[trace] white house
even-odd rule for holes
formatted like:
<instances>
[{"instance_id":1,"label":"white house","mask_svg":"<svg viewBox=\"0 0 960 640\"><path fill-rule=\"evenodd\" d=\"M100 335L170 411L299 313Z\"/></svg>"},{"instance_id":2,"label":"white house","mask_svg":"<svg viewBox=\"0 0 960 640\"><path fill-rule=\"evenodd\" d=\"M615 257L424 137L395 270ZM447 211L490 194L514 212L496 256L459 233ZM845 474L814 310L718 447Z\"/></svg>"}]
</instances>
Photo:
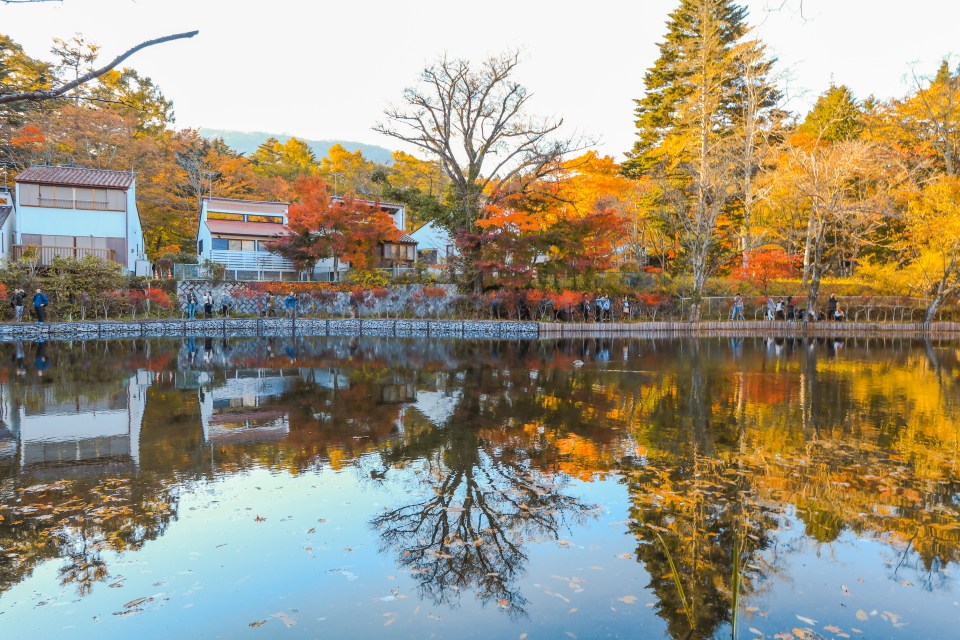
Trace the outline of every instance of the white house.
<instances>
[{"instance_id":1,"label":"white house","mask_svg":"<svg viewBox=\"0 0 960 640\"><path fill-rule=\"evenodd\" d=\"M149 276L152 268L147 260L141 223L136 202L136 174L129 172L70 167L33 166L19 174L16 179L16 229L13 256L18 259L28 247L37 247L39 264L47 266L55 255L74 257L92 255L119 263L129 272Z\"/></svg>"},{"instance_id":2,"label":"white house","mask_svg":"<svg viewBox=\"0 0 960 640\"><path fill-rule=\"evenodd\" d=\"M200 261L208 260L224 265L227 279L260 281L271 280L295 281L301 276L290 261L270 252L269 245L288 232L288 204L281 202L204 197L201 202L197 240L197 250ZM416 256L415 243L410 236L403 236L398 242L381 244L378 248L377 267L412 266ZM313 281L338 281L351 266L341 260L335 269L333 258L318 262L311 275ZM378 203L379 208L390 216L397 229L404 230L406 222L405 207L398 204ZM334 202L343 202L339 197L333 197Z\"/></svg>"},{"instance_id":3,"label":"white house","mask_svg":"<svg viewBox=\"0 0 960 640\"><path fill-rule=\"evenodd\" d=\"M299 275L291 262L269 251L269 245L288 232L286 225L288 204L281 202L246 200L212 197L203 197L201 204L198 233L197 250L200 261L208 260L224 265L227 271L226 278L234 280L296 280Z\"/></svg>"},{"instance_id":4,"label":"white house","mask_svg":"<svg viewBox=\"0 0 960 640\"><path fill-rule=\"evenodd\" d=\"M13 194L8 187L2 186L0 189L0 259L5 260L9 258L12 246L15 242L16 210Z\"/></svg>"},{"instance_id":5,"label":"white house","mask_svg":"<svg viewBox=\"0 0 960 640\"><path fill-rule=\"evenodd\" d=\"M456 248L452 238L448 232L434 222L428 222L411 233L410 237L417 242L417 246L420 253L420 259L428 264L445 265L449 259L456 255Z\"/></svg>"}]
</instances>

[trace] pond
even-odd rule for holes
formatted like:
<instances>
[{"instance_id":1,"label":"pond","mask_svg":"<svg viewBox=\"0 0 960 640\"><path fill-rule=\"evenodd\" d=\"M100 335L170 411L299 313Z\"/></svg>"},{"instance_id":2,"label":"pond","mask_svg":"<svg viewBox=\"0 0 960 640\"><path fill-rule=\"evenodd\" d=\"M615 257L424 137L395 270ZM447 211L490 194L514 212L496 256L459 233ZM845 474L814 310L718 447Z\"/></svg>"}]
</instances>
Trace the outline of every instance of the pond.
<instances>
[{"instance_id":1,"label":"pond","mask_svg":"<svg viewBox=\"0 0 960 640\"><path fill-rule=\"evenodd\" d=\"M317 338L217 338L0 344L0 624L5 638L654 638L955 638L960 609L957 572L960 550L960 343L934 340L738 339L496 341Z\"/></svg>"}]
</instances>

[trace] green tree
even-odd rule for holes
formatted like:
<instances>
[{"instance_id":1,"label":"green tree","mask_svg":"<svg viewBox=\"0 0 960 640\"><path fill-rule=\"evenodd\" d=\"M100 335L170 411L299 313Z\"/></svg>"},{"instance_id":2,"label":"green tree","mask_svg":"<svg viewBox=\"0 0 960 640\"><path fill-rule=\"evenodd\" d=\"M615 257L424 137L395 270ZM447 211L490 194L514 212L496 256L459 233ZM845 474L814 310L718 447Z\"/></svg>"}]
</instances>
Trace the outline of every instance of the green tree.
<instances>
[{"instance_id":1,"label":"green tree","mask_svg":"<svg viewBox=\"0 0 960 640\"><path fill-rule=\"evenodd\" d=\"M860 138L864 130L865 112L850 89L844 85L833 85L820 96L798 129L798 133L820 142L829 143Z\"/></svg>"},{"instance_id":2,"label":"green tree","mask_svg":"<svg viewBox=\"0 0 960 640\"><path fill-rule=\"evenodd\" d=\"M706 278L718 265L717 223L721 216L729 214L736 199L751 191L749 178L755 171L756 136L754 130L743 136L742 124L756 128L761 113L773 107L778 95L768 79L771 63L766 57L761 43L747 39L746 9L729 0L683 0L670 16L666 38L660 45L660 56L645 76L645 96L636 101L637 140L623 169L626 174L636 176L653 175L657 188L656 199L664 216L675 230L693 277L691 320L700 319L700 303Z\"/></svg>"}]
</instances>

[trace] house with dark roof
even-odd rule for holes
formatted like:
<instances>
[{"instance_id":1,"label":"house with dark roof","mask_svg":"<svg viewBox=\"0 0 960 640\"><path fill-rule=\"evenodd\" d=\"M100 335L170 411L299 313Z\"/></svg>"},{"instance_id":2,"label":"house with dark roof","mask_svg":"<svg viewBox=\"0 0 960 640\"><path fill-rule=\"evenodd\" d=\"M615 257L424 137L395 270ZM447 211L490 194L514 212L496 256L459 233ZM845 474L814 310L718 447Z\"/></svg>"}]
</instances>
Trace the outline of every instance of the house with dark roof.
<instances>
[{"instance_id":1,"label":"house with dark roof","mask_svg":"<svg viewBox=\"0 0 960 640\"><path fill-rule=\"evenodd\" d=\"M136 201L136 174L131 172L72 167L33 166L16 176L16 231L12 257L20 258L28 251L34 251L39 264L46 267L56 255L78 258L91 255L120 264L127 272L150 276L152 269L147 259L141 223Z\"/></svg>"}]
</instances>

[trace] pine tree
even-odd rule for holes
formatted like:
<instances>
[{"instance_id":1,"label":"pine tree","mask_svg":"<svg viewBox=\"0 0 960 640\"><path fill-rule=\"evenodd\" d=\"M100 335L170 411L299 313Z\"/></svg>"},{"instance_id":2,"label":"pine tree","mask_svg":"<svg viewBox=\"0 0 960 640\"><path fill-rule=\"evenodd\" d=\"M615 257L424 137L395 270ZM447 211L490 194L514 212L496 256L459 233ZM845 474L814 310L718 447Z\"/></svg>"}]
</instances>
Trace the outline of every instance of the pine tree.
<instances>
[{"instance_id":1,"label":"pine tree","mask_svg":"<svg viewBox=\"0 0 960 640\"><path fill-rule=\"evenodd\" d=\"M660 45L660 57L645 75L645 96L636 101L636 122L638 138L623 171L635 177L651 175L659 185L658 199L665 216L677 232L693 277L692 319L699 319L699 302L707 277L717 262L717 218L735 209L743 213L740 244L745 252L751 248L750 213L752 175L757 171L756 157L761 130L770 128L763 122L780 96L769 77L773 61L766 56L762 43L747 39L746 9L729 0L681 0L679 7L670 14L666 38ZM739 198L742 207L732 206Z\"/></svg>"},{"instance_id":2,"label":"pine tree","mask_svg":"<svg viewBox=\"0 0 960 640\"><path fill-rule=\"evenodd\" d=\"M797 131L820 143L828 143L858 139L863 131L865 114L851 90L845 85L836 86L832 85L828 90L821 94Z\"/></svg>"}]
</instances>

